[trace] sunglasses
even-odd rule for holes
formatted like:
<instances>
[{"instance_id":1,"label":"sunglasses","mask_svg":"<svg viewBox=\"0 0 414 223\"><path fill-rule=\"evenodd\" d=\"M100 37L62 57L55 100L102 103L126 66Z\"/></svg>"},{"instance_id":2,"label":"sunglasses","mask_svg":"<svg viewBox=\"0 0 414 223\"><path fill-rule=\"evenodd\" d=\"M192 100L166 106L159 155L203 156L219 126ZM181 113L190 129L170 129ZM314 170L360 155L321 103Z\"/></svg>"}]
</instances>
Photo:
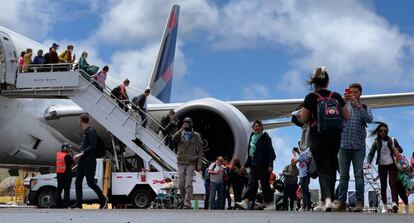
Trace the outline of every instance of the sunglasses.
<instances>
[{"instance_id":1,"label":"sunglasses","mask_svg":"<svg viewBox=\"0 0 414 223\"><path fill-rule=\"evenodd\" d=\"M385 133L389 131L387 130L379 130L379 132L385 132Z\"/></svg>"}]
</instances>

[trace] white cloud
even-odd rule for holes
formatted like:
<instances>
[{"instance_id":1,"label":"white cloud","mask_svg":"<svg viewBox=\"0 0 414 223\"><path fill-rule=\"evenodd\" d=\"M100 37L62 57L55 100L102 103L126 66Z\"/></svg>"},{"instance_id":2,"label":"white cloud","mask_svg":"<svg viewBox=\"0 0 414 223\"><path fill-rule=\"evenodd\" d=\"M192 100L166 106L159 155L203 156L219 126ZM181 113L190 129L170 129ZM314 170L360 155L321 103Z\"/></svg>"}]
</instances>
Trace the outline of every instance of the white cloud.
<instances>
[{"instance_id":1,"label":"white cloud","mask_svg":"<svg viewBox=\"0 0 414 223\"><path fill-rule=\"evenodd\" d=\"M334 89L355 81L361 82L366 87L381 87L382 91L395 87L410 88L414 83L414 62L404 59L414 55L414 42L412 37L403 34L372 9L362 2L354 0L332 2L327 0L307 1L284 1L280 0L244 1L231 0L222 4L205 0L151 0L145 1L111 0L103 2L92 0L88 0L86 4L95 12L100 11L101 23L89 38L81 43L78 48L83 45L90 53L90 62L111 64L111 75L120 77L134 75L132 79L145 83L136 87L143 87L147 81L142 76L151 72L158 45L171 4L177 3L181 6L180 15L179 37L183 42L195 40L203 44L209 44L217 50L234 50L261 47L283 49L290 61L290 68L280 79L280 83L276 84L277 89L295 96L302 95L307 89L303 84L315 67L322 64L327 64ZM17 32L46 35L51 22L62 4L29 0L24 2L26 10L20 10L19 5L23 4L22 0L18 0L11 3L0 3L0 8L9 12L0 15L2 24L18 27ZM188 60L182 47L178 46L176 54L175 81L187 73ZM99 49L110 43L116 47L110 60L105 62ZM267 97L269 91L256 88L254 95L245 90L245 98Z\"/></svg>"},{"instance_id":2,"label":"white cloud","mask_svg":"<svg viewBox=\"0 0 414 223\"><path fill-rule=\"evenodd\" d=\"M278 91L282 91L290 94L291 95L304 95L306 91L310 89L310 85L306 85L306 82L302 75L296 70L292 70L288 72L282 77L282 78L281 82L276 85L276 87Z\"/></svg>"},{"instance_id":3,"label":"white cloud","mask_svg":"<svg viewBox=\"0 0 414 223\"><path fill-rule=\"evenodd\" d=\"M156 60L159 48L159 43L149 45L141 49L122 51L117 51L113 54L111 58L110 69L110 75L118 79L122 80L128 78L131 82L131 86L141 89L146 89L154 65ZM187 71L187 61L180 47L180 44L177 44L176 55L175 54L174 74L173 81L177 78L181 78Z\"/></svg>"},{"instance_id":4,"label":"white cloud","mask_svg":"<svg viewBox=\"0 0 414 223\"><path fill-rule=\"evenodd\" d=\"M266 99L270 97L269 92L270 92L268 88L266 86L259 84L252 84L252 85L245 87L243 90L244 99Z\"/></svg>"},{"instance_id":5,"label":"white cloud","mask_svg":"<svg viewBox=\"0 0 414 223\"><path fill-rule=\"evenodd\" d=\"M306 81L307 75L317 66L326 63L332 77L332 84L341 85L356 81L362 82L366 86L379 86L390 89L397 86L410 87L414 82L414 75L408 72L404 59L408 55L407 51L412 51L412 38L399 32L398 28L391 25L382 17L377 14L361 2L355 0L334 2L325 0L313 1L232 1L224 7L220 14L222 20L215 34L214 46L218 48L231 49L237 49L249 47L270 47L281 48L291 53L292 69L284 75L282 86L289 86L293 81L289 78L292 73L299 74L295 78Z\"/></svg>"},{"instance_id":6,"label":"white cloud","mask_svg":"<svg viewBox=\"0 0 414 223\"><path fill-rule=\"evenodd\" d=\"M51 1L22 0L15 0L13 1L0 1L0 17L1 25L14 31L21 34L33 37L44 37L50 29L54 21L53 17L57 15L57 10L58 8L56 3Z\"/></svg>"},{"instance_id":7,"label":"white cloud","mask_svg":"<svg viewBox=\"0 0 414 223\"><path fill-rule=\"evenodd\" d=\"M276 156L276 160L274 166L275 172L281 172L283 169L283 167L289 164L291 159L292 159L292 150L293 146L289 144L289 143L286 139L290 138L280 135L281 131L276 129L273 130L269 130L268 132L269 134L272 139L272 143L275 150Z\"/></svg>"},{"instance_id":8,"label":"white cloud","mask_svg":"<svg viewBox=\"0 0 414 223\"><path fill-rule=\"evenodd\" d=\"M180 36L192 35L195 29L199 30L217 23L218 13L213 4L205 0L171 0L167 1L163 0L137 1L122 0L120 1L110 1L107 13L103 13L101 26L98 30L97 35L99 39L115 43L121 42L138 44L155 41L153 39L160 40L170 8L174 3L178 3L181 7L179 18L180 23L179 28Z\"/></svg>"}]
</instances>

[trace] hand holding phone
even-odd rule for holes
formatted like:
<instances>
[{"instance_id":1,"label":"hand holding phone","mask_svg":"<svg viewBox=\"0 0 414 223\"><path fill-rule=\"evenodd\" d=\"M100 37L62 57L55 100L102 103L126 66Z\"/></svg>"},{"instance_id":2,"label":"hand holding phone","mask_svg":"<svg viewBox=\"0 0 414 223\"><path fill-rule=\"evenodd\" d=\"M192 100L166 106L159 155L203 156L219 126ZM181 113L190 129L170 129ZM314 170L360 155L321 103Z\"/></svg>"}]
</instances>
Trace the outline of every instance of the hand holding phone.
<instances>
[{"instance_id":1,"label":"hand holding phone","mask_svg":"<svg viewBox=\"0 0 414 223\"><path fill-rule=\"evenodd\" d=\"M350 88L346 88L345 91L344 96L345 100L349 101L350 99L351 101L352 95L352 89Z\"/></svg>"}]
</instances>

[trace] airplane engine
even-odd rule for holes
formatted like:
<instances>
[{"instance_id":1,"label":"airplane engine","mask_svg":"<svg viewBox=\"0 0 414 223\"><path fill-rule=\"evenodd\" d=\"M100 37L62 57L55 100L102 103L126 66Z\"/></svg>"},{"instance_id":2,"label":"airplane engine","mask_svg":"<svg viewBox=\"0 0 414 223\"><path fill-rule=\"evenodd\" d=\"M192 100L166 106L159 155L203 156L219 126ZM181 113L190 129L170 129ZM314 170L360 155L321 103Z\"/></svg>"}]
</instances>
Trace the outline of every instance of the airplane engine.
<instances>
[{"instance_id":1,"label":"airplane engine","mask_svg":"<svg viewBox=\"0 0 414 223\"><path fill-rule=\"evenodd\" d=\"M242 163L247 159L247 152L248 140L250 133L250 126L249 122L241 112L233 106L216 99L210 98L204 98L202 99L194 100L184 104L176 109L176 114L180 119L181 122L185 117L191 117L194 125L194 130L201 134L203 140L204 150L204 157L209 161L215 160L218 155L222 156L230 158L230 159L239 158ZM182 122L179 125L181 128Z\"/></svg>"}]
</instances>

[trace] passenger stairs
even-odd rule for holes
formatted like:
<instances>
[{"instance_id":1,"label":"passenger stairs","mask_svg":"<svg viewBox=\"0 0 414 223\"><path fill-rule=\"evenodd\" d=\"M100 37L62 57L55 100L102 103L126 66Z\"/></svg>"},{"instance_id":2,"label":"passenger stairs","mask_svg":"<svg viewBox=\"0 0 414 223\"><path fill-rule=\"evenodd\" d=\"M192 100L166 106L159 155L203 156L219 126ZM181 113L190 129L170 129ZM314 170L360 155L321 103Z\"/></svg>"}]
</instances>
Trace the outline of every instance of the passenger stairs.
<instances>
[{"instance_id":1,"label":"passenger stairs","mask_svg":"<svg viewBox=\"0 0 414 223\"><path fill-rule=\"evenodd\" d=\"M114 136L118 139L150 165L154 167L159 171L177 171L176 154L165 146L161 137L149 128L144 128L141 124L143 120L139 118L138 113L131 110L126 111L119 106L125 107L127 104L114 98L109 88L104 88L103 92L97 89L90 81L90 76L81 70L74 70L70 67L65 71L37 72L19 73L16 82L16 86L8 86L8 88L1 91L1 95L12 98L57 98L70 99L85 111L110 132ZM147 118L157 122L148 113Z\"/></svg>"},{"instance_id":2,"label":"passenger stairs","mask_svg":"<svg viewBox=\"0 0 414 223\"><path fill-rule=\"evenodd\" d=\"M381 191L381 187L379 181L379 177L377 176L375 176L375 174L377 175L378 174L376 168L373 166L370 167L372 168L368 168L364 167L363 171L364 175L365 183L368 187L368 191L372 190L375 194L375 195L379 205L380 203L379 207L373 207L365 208L365 211L370 212L378 212L380 211L379 208L380 207L384 205L382 202ZM365 204L368 205L368 203Z\"/></svg>"}]
</instances>

